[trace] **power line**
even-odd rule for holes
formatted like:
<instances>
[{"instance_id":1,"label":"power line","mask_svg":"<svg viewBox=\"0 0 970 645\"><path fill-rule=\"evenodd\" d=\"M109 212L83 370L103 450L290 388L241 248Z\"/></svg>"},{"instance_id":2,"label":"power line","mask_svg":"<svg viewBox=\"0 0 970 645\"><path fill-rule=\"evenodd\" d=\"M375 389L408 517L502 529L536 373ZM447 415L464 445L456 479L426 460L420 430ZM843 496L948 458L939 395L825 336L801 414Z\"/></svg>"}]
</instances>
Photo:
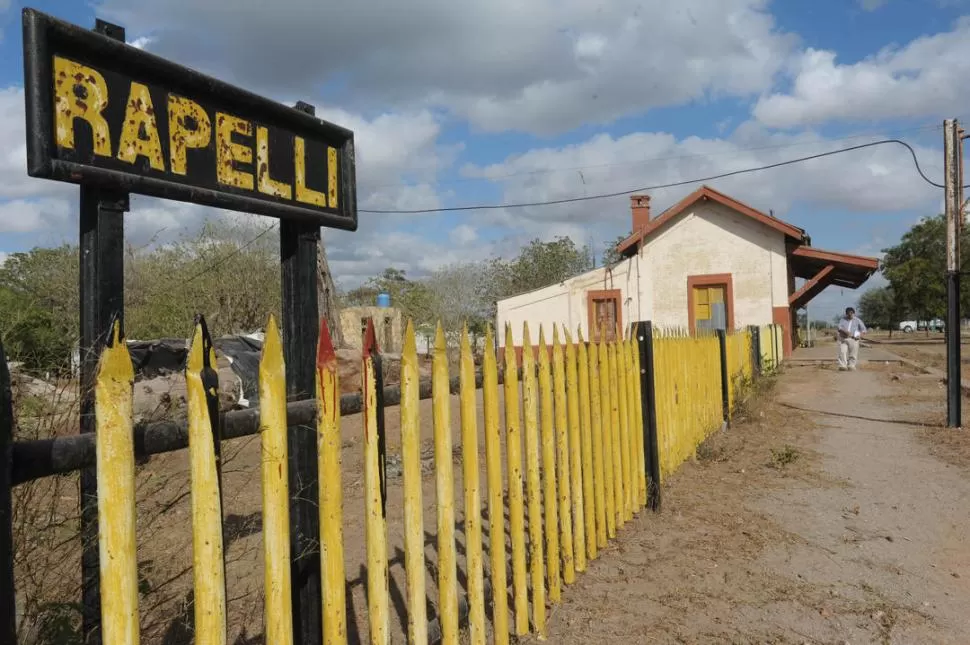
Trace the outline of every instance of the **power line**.
<instances>
[{"instance_id":1,"label":"power line","mask_svg":"<svg viewBox=\"0 0 970 645\"><path fill-rule=\"evenodd\" d=\"M797 141L788 143L736 148L719 152L711 152L655 157L590 165L543 168L507 173L500 175L456 178L444 180L436 180L433 184L437 186L479 181L498 181L520 177L608 168L640 166L660 162L719 157L748 152L755 152L818 145L820 141ZM895 134L929 131L942 131L942 124L926 124L921 126L886 130L881 128L878 132L862 133L829 139L823 143L834 143ZM400 183L389 183L371 187L375 190L391 187L398 187ZM428 171L435 170L434 165L420 168L409 167L409 171Z\"/></svg>"},{"instance_id":2,"label":"power line","mask_svg":"<svg viewBox=\"0 0 970 645\"><path fill-rule=\"evenodd\" d=\"M580 202L610 198L644 192L687 185L772 169L880 145L891 144L903 145L910 153L916 169L923 180L935 187L943 189L944 186L929 179L921 168L915 151L911 145L899 139L885 139L877 141L760 166L722 173L714 175L614 192L544 201L479 205L425 209L391 210L359 209L360 213L383 214L425 214L479 210L491 210L545 206Z\"/></svg>"},{"instance_id":3,"label":"power line","mask_svg":"<svg viewBox=\"0 0 970 645\"><path fill-rule=\"evenodd\" d=\"M198 272L183 282L182 284L187 284L212 271L224 264L243 251L251 246L260 239L272 231L276 229L279 223L275 222L241 246L235 249L216 262Z\"/></svg>"},{"instance_id":4,"label":"power line","mask_svg":"<svg viewBox=\"0 0 970 645\"><path fill-rule=\"evenodd\" d=\"M911 145L899 139L886 139L761 166L743 169L715 175L609 193L537 202L482 205L432 209L388 210L359 209L359 213L386 214L427 214L462 211L533 207L598 200L654 190L676 187L786 166L875 146L889 144L900 144L909 151L917 172L924 181L937 188L945 188L942 184L937 183L928 178L921 168L915 151ZM187 279L183 284L191 282L221 266L278 227L278 222L268 227L246 243L229 253L218 261Z\"/></svg>"}]
</instances>

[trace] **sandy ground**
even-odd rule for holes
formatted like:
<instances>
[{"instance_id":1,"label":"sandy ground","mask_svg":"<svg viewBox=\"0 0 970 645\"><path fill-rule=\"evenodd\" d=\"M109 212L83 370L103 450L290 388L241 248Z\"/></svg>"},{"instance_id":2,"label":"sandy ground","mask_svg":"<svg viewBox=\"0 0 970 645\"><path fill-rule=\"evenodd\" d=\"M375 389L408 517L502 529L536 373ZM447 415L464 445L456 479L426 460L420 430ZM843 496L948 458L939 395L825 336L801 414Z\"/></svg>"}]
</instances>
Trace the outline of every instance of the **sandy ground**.
<instances>
[{"instance_id":1,"label":"sandy ground","mask_svg":"<svg viewBox=\"0 0 970 645\"><path fill-rule=\"evenodd\" d=\"M921 343L897 343L881 345L880 346L904 358L910 359L918 364L946 372L946 344L942 341L939 340ZM961 376L964 381L970 379L970 344L961 344Z\"/></svg>"},{"instance_id":2,"label":"sandy ground","mask_svg":"<svg viewBox=\"0 0 970 645\"><path fill-rule=\"evenodd\" d=\"M970 439L938 428L943 415L940 379L917 375L903 366L869 367L851 374L809 366L788 368L771 392L762 392L746 405L730 430L716 435L666 484L662 513L641 512L550 610L548 643L588 643L618 637L633 643L965 643L970 622L965 608L970 597L970 551L964 538L970 527ZM144 582L142 643L191 644L191 536L189 523L187 452L159 456L139 469L139 563ZM262 559L258 437L226 443L224 480L227 523L230 644L262 643ZM348 609L352 643L367 641L360 416L343 420ZM405 626L400 477L394 477L393 459L389 478L388 525L391 558L392 642L403 643ZM429 617L438 600L434 584L436 531L433 466L428 450L424 491ZM399 409L387 409L388 455L399 452ZM456 503L460 570L464 569L461 497ZM453 435L458 433L458 401L452 397ZM461 463L455 456L456 490L461 491ZM62 491L66 505L76 504L75 490ZM422 403L422 419L431 420L430 400ZM67 556L68 570L76 570L75 552ZM424 423L428 442L431 423ZM60 599L73 602L73 592Z\"/></svg>"},{"instance_id":3,"label":"sandy ground","mask_svg":"<svg viewBox=\"0 0 970 645\"><path fill-rule=\"evenodd\" d=\"M549 643L587 643L619 637L630 643L966 643L970 622L965 608L970 597L970 552L965 537L970 527L970 483L967 438L932 427L942 418L942 392L936 378L917 376L900 368L869 368L849 374L815 367L790 368L778 384L776 400L755 413L753 419L715 437L669 483L660 515L643 515L567 594L550 625Z\"/></svg>"}]
</instances>

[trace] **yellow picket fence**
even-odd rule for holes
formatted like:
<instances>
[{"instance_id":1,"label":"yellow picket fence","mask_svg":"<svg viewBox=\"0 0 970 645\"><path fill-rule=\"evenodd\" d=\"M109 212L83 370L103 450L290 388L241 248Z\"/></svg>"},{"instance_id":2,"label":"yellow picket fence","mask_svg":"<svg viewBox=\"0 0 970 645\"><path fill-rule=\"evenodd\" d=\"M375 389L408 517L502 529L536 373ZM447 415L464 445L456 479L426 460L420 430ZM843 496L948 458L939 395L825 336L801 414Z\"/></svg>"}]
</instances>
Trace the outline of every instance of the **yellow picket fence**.
<instances>
[{"instance_id":1,"label":"yellow picket fence","mask_svg":"<svg viewBox=\"0 0 970 645\"><path fill-rule=\"evenodd\" d=\"M761 356L762 369L767 372L771 372L779 366L783 355L783 331L780 325L764 325L759 328L759 349Z\"/></svg>"},{"instance_id":2,"label":"yellow picket fence","mask_svg":"<svg viewBox=\"0 0 970 645\"><path fill-rule=\"evenodd\" d=\"M752 351L752 334L750 330L729 332L725 336L728 383L728 403L729 411L733 411L747 386L753 377L754 367L754 359Z\"/></svg>"},{"instance_id":3,"label":"yellow picket fence","mask_svg":"<svg viewBox=\"0 0 970 645\"><path fill-rule=\"evenodd\" d=\"M499 375L494 352L485 352L482 381L488 517L503 517L508 494L512 549L512 592L515 635L546 633L546 603L560 603L563 591L627 521L645 506L647 494L641 407L639 352L632 336L612 343L572 343L567 332L553 328L551 346L540 328L537 352L524 351L520 366L513 351L505 354L504 401L499 401ZM127 348L117 328L100 361L96 392L103 630L106 642L138 643L138 606L135 528L132 368ZM218 464L211 404L218 384L204 382L216 359L202 322L195 331L186 368L191 473L196 643L226 643L226 600ZM280 331L272 317L268 323L259 372L266 643L292 644L288 504L286 390ZM323 324L317 359L317 413L324 643L347 643L344 570L339 387L334 350ZM504 532L491 530L488 545L483 544L475 371L468 335L462 332L460 362L460 419L469 637L471 643L485 643L486 625L484 553L488 551L491 589L507 589ZM428 642L422 514L418 362L413 327L408 325L402 359L401 440L409 642ZM458 643L458 587L449 373L444 333L438 328L434 350L432 390L437 522L438 613L442 643ZM364 474L369 642L385 644L390 641L387 529L383 495L377 417L377 388L370 330L363 357ZM509 610L504 593L492 593L492 631L495 643L509 643ZM527 326L524 347L532 347ZM505 434L499 430L504 407Z\"/></svg>"},{"instance_id":4,"label":"yellow picket fence","mask_svg":"<svg viewBox=\"0 0 970 645\"><path fill-rule=\"evenodd\" d=\"M479 386L467 330L460 335L459 419L451 420L449 367L443 330L437 328L432 365L432 422L435 482L437 625L443 644L459 643L459 595L455 495L463 496L468 642L483 645L490 630L495 644L509 644L511 635L546 634L547 605L561 602L563 590L648 502L647 454L638 338L618 333L616 342L587 343L562 328L539 329L536 347L526 324L521 362L517 359L510 326L506 328L504 371L500 376L491 329L487 334ZM324 323L317 352L316 379L323 643L346 644L349 632L345 598L344 522L351 513L365 523L368 631L370 643L386 645L392 638L385 483L381 451L375 338L369 325L362 358L364 508L344 509L341 487L340 391L335 353ZM136 644L139 638L131 359L117 325L100 361L96 387L97 456L102 614L104 642ZM196 643L226 644L226 595L223 553L216 382L212 380L215 354L203 320L196 325L186 365ZM259 369L259 379L266 643L292 644L286 382L280 330L270 317ZM657 332L652 339L657 452L661 479L671 475L724 420L719 337ZM419 365L413 326L408 323L402 352L400 405L404 551L408 642L429 642L422 489ZM750 330L727 335L728 372L740 383L755 372ZM507 569L504 530L491 530L483 541L482 506L493 519L508 516L511 541L511 581ZM453 458L453 426L460 428L461 474L456 488ZM776 361L778 342L762 329L760 353ZM483 490L480 471L479 411L483 421L485 478ZM486 594L490 585L491 611L486 612ZM728 387L735 401L741 385ZM475 387L482 389L480 410Z\"/></svg>"},{"instance_id":5,"label":"yellow picket fence","mask_svg":"<svg viewBox=\"0 0 970 645\"><path fill-rule=\"evenodd\" d=\"M674 332L660 332L654 338L654 351L658 454L659 458L661 483L685 461L694 455L697 447L714 431L721 427L723 420L723 407L719 340L713 333L691 336Z\"/></svg>"}]
</instances>

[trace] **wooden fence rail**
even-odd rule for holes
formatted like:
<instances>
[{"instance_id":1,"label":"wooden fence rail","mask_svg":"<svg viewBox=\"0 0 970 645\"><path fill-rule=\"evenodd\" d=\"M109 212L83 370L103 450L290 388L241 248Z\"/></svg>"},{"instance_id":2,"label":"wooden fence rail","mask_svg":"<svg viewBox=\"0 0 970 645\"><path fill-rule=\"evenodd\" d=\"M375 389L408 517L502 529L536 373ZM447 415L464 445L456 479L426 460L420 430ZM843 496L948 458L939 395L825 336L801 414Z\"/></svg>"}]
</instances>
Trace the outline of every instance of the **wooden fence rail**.
<instances>
[{"instance_id":1,"label":"wooden fence rail","mask_svg":"<svg viewBox=\"0 0 970 645\"><path fill-rule=\"evenodd\" d=\"M779 364L781 331L774 326L715 335L655 331L645 322L609 342L585 343L580 332L575 343L565 328L539 329L535 351L504 352L505 370L499 371L494 350L485 351L481 372L476 373L467 330L461 333L458 376L450 376L443 329L437 329L431 379L420 380L413 326L405 331L400 386L382 387L380 357L372 324L368 325L362 358L362 391L340 397L335 354L324 323L316 352L315 399L287 404L286 366L279 328L271 316L259 368L260 409L219 414L214 350L203 319L197 319L186 367L188 419L184 427L172 422L132 424L132 367L123 335L117 324L100 360L95 389L96 434L39 441L13 443L9 377L0 347L0 638L15 643L10 500L12 485L96 464L98 480L102 634L107 643L139 642L135 507L135 464L138 457L189 447L196 643L225 645L227 629L220 446L225 439L260 433L263 532L265 640L273 645L293 643L288 426L305 425L317 430L322 643L347 643L349 617L346 613L343 528L348 516L362 517L365 526L368 636L371 643L385 645L391 640L384 418L386 407L400 405L407 634L410 643L458 643L461 621L466 619L470 644L504 643L530 632L546 637L548 603L554 605L612 539L648 505L658 509L660 484L713 432L722 427L763 365ZM436 527L437 619L428 622L422 489L420 399L432 398ZM363 413L363 509L344 509L341 486L341 415ZM490 528L488 541L482 539L482 504L491 518L510 516L511 582L507 572L505 534ZM457 576L456 501L462 500L466 571L462 589ZM461 476L453 473L453 426L459 429ZM483 420L485 478L482 490L479 412ZM459 394L459 419L450 419L452 394ZM530 328L524 326L523 347L532 348ZM512 328L506 328L506 347L512 347ZM494 336L489 329L485 347L494 347ZM482 389L481 410L475 392Z\"/></svg>"}]
</instances>

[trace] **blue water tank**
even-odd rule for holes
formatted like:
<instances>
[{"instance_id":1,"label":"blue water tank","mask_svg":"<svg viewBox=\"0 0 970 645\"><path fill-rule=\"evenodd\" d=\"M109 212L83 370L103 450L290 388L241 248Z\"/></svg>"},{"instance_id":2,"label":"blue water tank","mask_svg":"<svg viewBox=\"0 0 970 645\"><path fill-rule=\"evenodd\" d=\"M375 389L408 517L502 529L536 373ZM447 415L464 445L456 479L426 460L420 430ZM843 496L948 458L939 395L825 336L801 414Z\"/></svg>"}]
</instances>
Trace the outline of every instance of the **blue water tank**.
<instances>
[{"instance_id":1,"label":"blue water tank","mask_svg":"<svg viewBox=\"0 0 970 645\"><path fill-rule=\"evenodd\" d=\"M377 306L383 308L387 308L391 306L391 301L390 294L386 293L380 293L377 295L376 302Z\"/></svg>"}]
</instances>

